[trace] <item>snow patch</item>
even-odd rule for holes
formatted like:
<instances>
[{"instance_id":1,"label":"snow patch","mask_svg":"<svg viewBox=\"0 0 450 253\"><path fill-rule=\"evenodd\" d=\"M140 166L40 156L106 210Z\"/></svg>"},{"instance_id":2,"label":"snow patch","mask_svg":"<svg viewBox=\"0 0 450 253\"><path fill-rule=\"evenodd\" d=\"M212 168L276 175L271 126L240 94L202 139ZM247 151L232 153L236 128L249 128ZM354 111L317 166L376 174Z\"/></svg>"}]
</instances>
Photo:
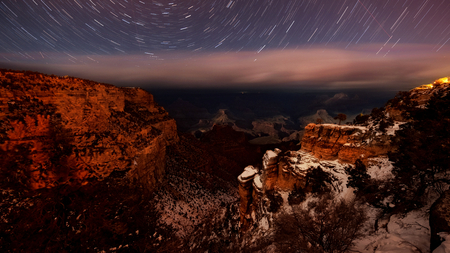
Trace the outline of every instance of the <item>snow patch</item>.
<instances>
[{"instance_id":1,"label":"snow patch","mask_svg":"<svg viewBox=\"0 0 450 253\"><path fill-rule=\"evenodd\" d=\"M255 187L255 188L258 192L262 192L263 190L263 182L262 184L260 175L256 175L253 180L253 184Z\"/></svg>"},{"instance_id":2,"label":"snow patch","mask_svg":"<svg viewBox=\"0 0 450 253\"><path fill-rule=\"evenodd\" d=\"M368 160L368 164L367 171L368 175L373 179L380 180L385 180L389 179L393 177L392 171L393 167L392 162L390 162L388 157L375 157L377 158L372 158Z\"/></svg>"},{"instance_id":3,"label":"snow patch","mask_svg":"<svg viewBox=\"0 0 450 253\"><path fill-rule=\"evenodd\" d=\"M251 165L245 167L244 171L240 176L239 174L238 179L241 183L245 183L253 179L256 173L257 175L258 171L258 170Z\"/></svg>"},{"instance_id":4,"label":"snow patch","mask_svg":"<svg viewBox=\"0 0 450 253\"><path fill-rule=\"evenodd\" d=\"M386 129L386 134L390 136L394 136L396 131L398 131L399 130L401 125L405 124L407 122L399 122L395 121L393 126L390 126L390 127Z\"/></svg>"},{"instance_id":5,"label":"snow patch","mask_svg":"<svg viewBox=\"0 0 450 253\"><path fill-rule=\"evenodd\" d=\"M342 129L357 129L363 131L363 133L369 129L365 126L346 125L327 124L320 124L323 126L334 127L338 127Z\"/></svg>"},{"instance_id":6,"label":"snow patch","mask_svg":"<svg viewBox=\"0 0 450 253\"><path fill-rule=\"evenodd\" d=\"M450 253L450 235L448 233L442 232L437 234L444 240L441 245L434 250L433 253Z\"/></svg>"},{"instance_id":7,"label":"snow patch","mask_svg":"<svg viewBox=\"0 0 450 253\"><path fill-rule=\"evenodd\" d=\"M404 215L392 215L387 225L387 230L379 230L374 233L368 233L365 237L355 241L355 246L352 250L359 252L400 253L415 252L429 252L429 247L430 231L428 217L426 210L426 208L423 208ZM374 210L371 206L367 208Z\"/></svg>"}]
</instances>

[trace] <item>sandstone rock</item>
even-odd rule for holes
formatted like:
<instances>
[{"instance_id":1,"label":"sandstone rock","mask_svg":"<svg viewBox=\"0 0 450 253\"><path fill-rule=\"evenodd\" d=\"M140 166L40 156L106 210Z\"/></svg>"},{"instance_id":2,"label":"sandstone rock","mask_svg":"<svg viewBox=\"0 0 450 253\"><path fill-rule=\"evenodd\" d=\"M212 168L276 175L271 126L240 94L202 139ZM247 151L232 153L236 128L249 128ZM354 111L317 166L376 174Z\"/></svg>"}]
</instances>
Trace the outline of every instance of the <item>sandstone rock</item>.
<instances>
[{"instance_id":1,"label":"sandstone rock","mask_svg":"<svg viewBox=\"0 0 450 253\"><path fill-rule=\"evenodd\" d=\"M369 158L387 154L388 151L391 150L389 136L380 134L370 130L366 127L360 126L345 126L329 124L323 124L317 125L312 123L305 127L305 133L301 143L302 147L301 150L309 152L316 156L317 158L325 160L331 160L338 159L343 162L353 163L358 159L365 161Z\"/></svg>"},{"instance_id":2,"label":"sandstone rock","mask_svg":"<svg viewBox=\"0 0 450 253\"><path fill-rule=\"evenodd\" d=\"M269 150L264 154L263 159L263 166L261 175L261 179L264 183L265 190L269 190L274 188L278 174L278 154L282 151L278 150L273 151Z\"/></svg>"},{"instance_id":3,"label":"sandstone rock","mask_svg":"<svg viewBox=\"0 0 450 253\"><path fill-rule=\"evenodd\" d=\"M273 151L268 149L263 157L263 168L259 170L250 165L245 168L243 173L238 177L239 185L240 205L241 229L246 230L255 221L260 219L262 214L267 212L265 210L269 204L269 200L265 196L267 192L280 191L291 191L306 187L306 174L313 164L318 164L319 161L312 156L302 151L289 151L283 154L278 148Z\"/></svg>"},{"instance_id":4,"label":"sandstone rock","mask_svg":"<svg viewBox=\"0 0 450 253\"><path fill-rule=\"evenodd\" d=\"M257 169L250 165L245 168L243 173L238 177L239 185L240 207L240 220L242 229L244 230L248 229L251 223L251 218L253 194L253 180L258 171Z\"/></svg>"},{"instance_id":5,"label":"sandstone rock","mask_svg":"<svg viewBox=\"0 0 450 253\"><path fill-rule=\"evenodd\" d=\"M29 186L34 189L55 186L59 184L75 181L85 183L90 178L102 179L115 171L128 171L128 176L142 182L152 191L164 175L164 166L165 146L176 142L178 138L175 122L164 109L155 103L151 94L139 88L122 88L75 78L64 78L29 72L15 72L2 70L0 76L0 119L2 123L0 133L0 150L6 154L11 154L20 147L28 147L26 153L14 154L31 162L26 169L30 175ZM4 170L11 168L0 168Z\"/></svg>"}]
</instances>

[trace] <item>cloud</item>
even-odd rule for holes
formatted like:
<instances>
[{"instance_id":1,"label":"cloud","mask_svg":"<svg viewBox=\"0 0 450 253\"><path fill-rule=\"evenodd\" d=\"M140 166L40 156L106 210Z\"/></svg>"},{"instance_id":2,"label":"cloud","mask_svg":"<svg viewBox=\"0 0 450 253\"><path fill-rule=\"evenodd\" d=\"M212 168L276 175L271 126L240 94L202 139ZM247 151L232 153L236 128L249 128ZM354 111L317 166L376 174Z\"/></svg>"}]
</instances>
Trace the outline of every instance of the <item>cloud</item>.
<instances>
[{"instance_id":1,"label":"cloud","mask_svg":"<svg viewBox=\"0 0 450 253\"><path fill-rule=\"evenodd\" d=\"M21 61L3 62L2 67L9 66L18 69L25 69L60 75L68 75L125 86L203 87L270 87L274 86L287 87L347 88L364 87L377 87L410 88L449 75L448 50L442 49L437 53L430 45L396 45L395 50L386 54L390 46L376 54L383 45L365 45L348 51L321 47L303 48L295 50L267 50L260 53L252 52L235 52L207 54L177 53L162 53L157 56L127 55L120 56L70 55L51 55L51 61L47 62L45 58L39 61L25 62Z\"/></svg>"}]
</instances>

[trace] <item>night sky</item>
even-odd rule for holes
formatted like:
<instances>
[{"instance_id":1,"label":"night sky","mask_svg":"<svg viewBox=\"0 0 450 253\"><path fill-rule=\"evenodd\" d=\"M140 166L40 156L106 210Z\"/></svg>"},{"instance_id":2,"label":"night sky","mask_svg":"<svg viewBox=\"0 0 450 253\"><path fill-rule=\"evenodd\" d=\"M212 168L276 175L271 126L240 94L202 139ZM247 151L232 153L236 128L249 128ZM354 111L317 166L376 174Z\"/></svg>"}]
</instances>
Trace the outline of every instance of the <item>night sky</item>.
<instances>
[{"instance_id":1,"label":"night sky","mask_svg":"<svg viewBox=\"0 0 450 253\"><path fill-rule=\"evenodd\" d=\"M113 0L1 0L0 5L0 67L35 70L51 74L76 76L121 85L193 87L278 86L357 87L362 86L405 87L432 81L440 77L450 75L448 60L450 52L450 0L213 0L184 1Z\"/></svg>"}]
</instances>

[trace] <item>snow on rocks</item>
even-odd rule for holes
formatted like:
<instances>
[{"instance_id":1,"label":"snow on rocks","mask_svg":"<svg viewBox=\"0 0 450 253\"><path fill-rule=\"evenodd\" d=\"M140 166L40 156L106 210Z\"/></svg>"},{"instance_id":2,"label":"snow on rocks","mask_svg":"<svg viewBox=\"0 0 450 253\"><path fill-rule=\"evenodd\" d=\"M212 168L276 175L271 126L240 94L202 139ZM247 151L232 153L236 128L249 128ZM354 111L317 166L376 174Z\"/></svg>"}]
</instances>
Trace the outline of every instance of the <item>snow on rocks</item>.
<instances>
[{"instance_id":1,"label":"snow on rocks","mask_svg":"<svg viewBox=\"0 0 450 253\"><path fill-rule=\"evenodd\" d=\"M444 240L441 245L434 250L433 253L450 253L450 235L448 233L442 232L438 234L443 240Z\"/></svg>"},{"instance_id":2,"label":"snow on rocks","mask_svg":"<svg viewBox=\"0 0 450 253\"><path fill-rule=\"evenodd\" d=\"M255 190L260 193L263 191L263 182L262 184L260 175L256 175L253 180L253 185Z\"/></svg>"},{"instance_id":3,"label":"snow on rocks","mask_svg":"<svg viewBox=\"0 0 450 253\"><path fill-rule=\"evenodd\" d=\"M387 223L386 230L371 231L367 231L365 236L355 242L355 246L351 249L358 252L397 253L410 253L429 252L429 245L430 231L428 223L428 217L426 211L427 208L423 208L404 215L399 214L391 216ZM367 206L368 211L376 212L376 209ZM372 217L368 222L373 219Z\"/></svg>"},{"instance_id":4,"label":"snow on rocks","mask_svg":"<svg viewBox=\"0 0 450 253\"><path fill-rule=\"evenodd\" d=\"M265 154L263 158L263 163L264 169L265 169L270 166L276 165L278 161L277 159L278 155L281 151L282 150L276 149L274 151L268 150Z\"/></svg>"},{"instance_id":5,"label":"snow on rocks","mask_svg":"<svg viewBox=\"0 0 450 253\"><path fill-rule=\"evenodd\" d=\"M393 126L390 126L390 127L386 129L386 134L392 136L394 136L396 131L398 131L399 130L401 125L405 124L407 122L403 122L395 121Z\"/></svg>"},{"instance_id":6,"label":"snow on rocks","mask_svg":"<svg viewBox=\"0 0 450 253\"><path fill-rule=\"evenodd\" d=\"M225 189L218 185L214 191L198 184L181 175L167 174L170 183L165 185L159 190L155 196L155 200L157 200L157 208L160 212L161 216L159 223L172 226L178 236L183 237L193 232L196 226L200 224L205 218L214 215L225 208L225 203L231 203L237 201L237 192L229 192L229 189ZM208 180L208 175L204 173L192 171L196 177Z\"/></svg>"},{"instance_id":7,"label":"snow on rocks","mask_svg":"<svg viewBox=\"0 0 450 253\"><path fill-rule=\"evenodd\" d=\"M250 165L245 168L243 173L240 175L238 177L239 182L244 183L245 183L253 179L254 177L258 172L258 170L251 165Z\"/></svg>"},{"instance_id":8,"label":"snow on rocks","mask_svg":"<svg viewBox=\"0 0 450 253\"><path fill-rule=\"evenodd\" d=\"M326 160L333 160L338 159L342 162L354 163L358 159L374 157L387 154L391 150L390 139L391 137L380 131L375 131L373 126L361 126L347 125L347 126L328 124L314 124L312 123L305 127L305 134L301 143L303 151L306 151L311 153L318 158Z\"/></svg>"},{"instance_id":9,"label":"snow on rocks","mask_svg":"<svg viewBox=\"0 0 450 253\"><path fill-rule=\"evenodd\" d=\"M430 205L418 210L403 214L397 214L380 219L383 210L367 205L363 206L369 217L363 227L363 237L357 240L351 250L355 252L399 253L404 252L429 252L430 229L427 211ZM271 169L279 166L277 175L283 175L287 173L299 178L305 177L308 171L320 166L324 172L330 173L333 180L331 190L337 200L352 201L355 197L352 187L347 187L348 177L346 169L352 165L335 160L320 160L310 153L302 150L298 151L289 151L284 153L268 151L264 157L264 166ZM367 173L374 179L383 181L391 178L393 165L386 156L367 159ZM252 178L252 186L256 194L264 195L263 189L267 187L267 183L262 176L263 171L258 171L249 165L239 177L240 183L244 178L248 180ZM270 233L272 226L270 217L277 214L267 213L255 214L255 208L252 217L258 228L265 233ZM283 178L278 176L273 189L279 193L283 200L281 212L292 213L292 208L287 201L290 191L280 188ZM307 208L307 204L316 198L315 194L307 194L306 200L300 204L299 208ZM450 243L444 242L438 250L447 250ZM263 212L269 212L264 209L257 209ZM449 251L436 251L440 253Z\"/></svg>"},{"instance_id":10,"label":"snow on rocks","mask_svg":"<svg viewBox=\"0 0 450 253\"><path fill-rule=\"evenodd\" d=\"M388 157L384 156L385 157L380 157L372 158L368 160L367 172L369 176L373 179L380 180L386 180L393 177L392 171L393 167L392 163L390 162Z\"/></svg>"}]
</instances>

